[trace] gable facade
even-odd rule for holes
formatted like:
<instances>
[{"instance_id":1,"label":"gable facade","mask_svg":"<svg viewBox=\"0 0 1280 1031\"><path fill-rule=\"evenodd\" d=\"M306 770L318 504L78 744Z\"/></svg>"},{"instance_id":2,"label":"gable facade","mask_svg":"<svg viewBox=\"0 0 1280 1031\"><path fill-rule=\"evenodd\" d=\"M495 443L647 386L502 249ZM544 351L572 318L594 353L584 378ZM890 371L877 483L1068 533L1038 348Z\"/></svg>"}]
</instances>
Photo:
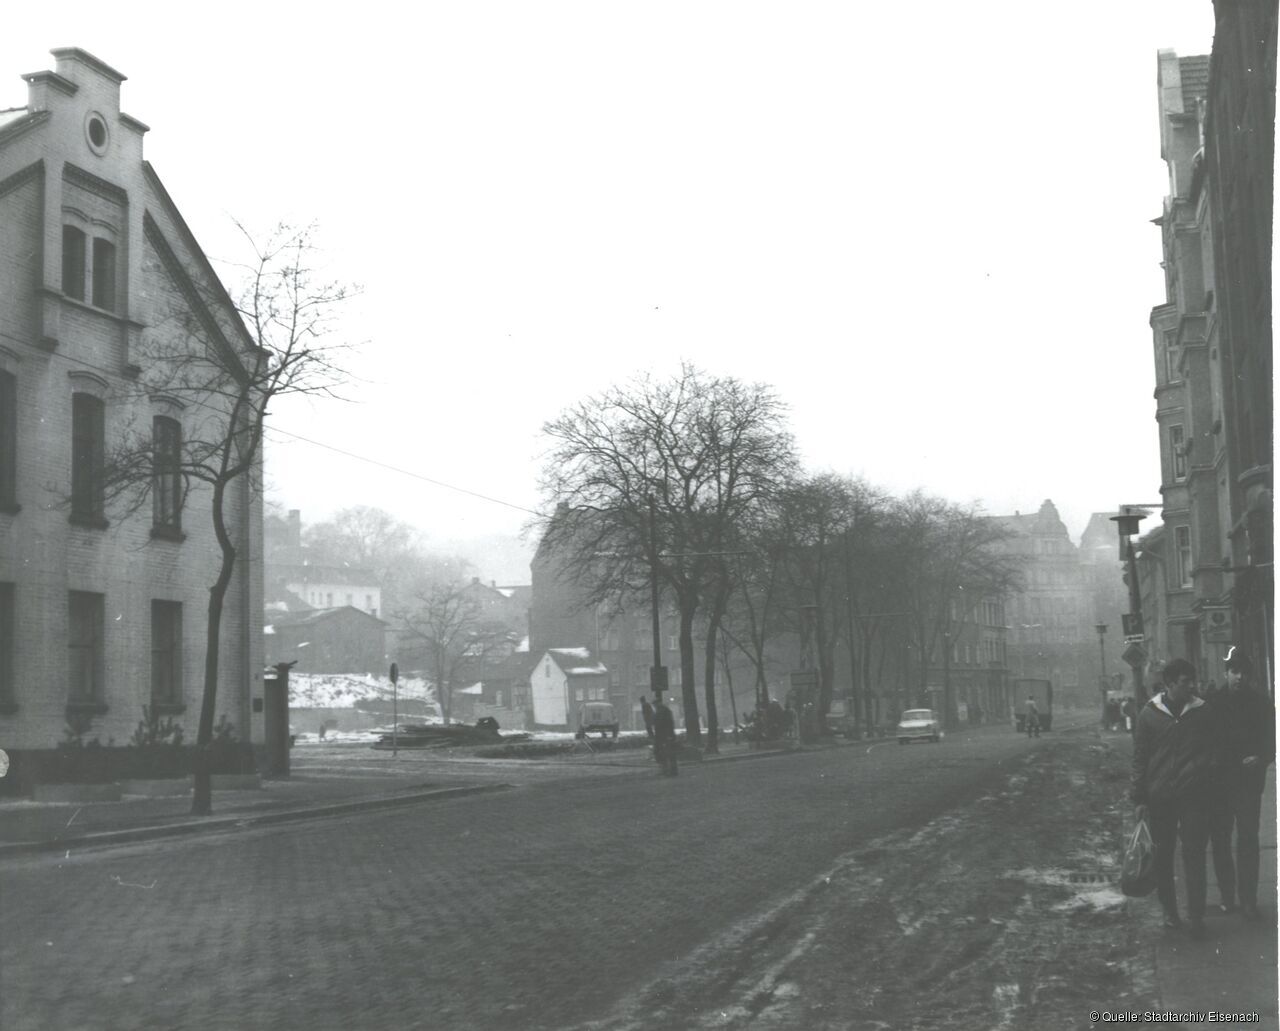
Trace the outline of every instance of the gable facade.
<instances>
[{"instance_id":1,"label":"gable facade","mask_svg":"<svg viewBox=\"0 0 1280 1031\"><path fill-rule=\"evenodd\" d=\"M201 339L240 362L252 345L220 283L153 169L143 159L144 124L119 110L122 75L81 49L55 49L56 69L27 75L27 105L0 116L0 740L7 749L55 746L73 720L82 723L86 739L127 743L148 704L176 719L194 740L202 688L208 599L220 559L206 487L193 483L186 495L169 479L141 511L105 500L101 485L103 455L127 433L154 426L157 439L226 417L216 397L199 404L148 391L144 356L155 345L192 346L182 326L199 325ZM263 680L261 462L229 489L228 528L239 554L222 621L217 713L230 721L243 741L262 741L263 715L253 709Z\"/></svg>"}]
</instances>

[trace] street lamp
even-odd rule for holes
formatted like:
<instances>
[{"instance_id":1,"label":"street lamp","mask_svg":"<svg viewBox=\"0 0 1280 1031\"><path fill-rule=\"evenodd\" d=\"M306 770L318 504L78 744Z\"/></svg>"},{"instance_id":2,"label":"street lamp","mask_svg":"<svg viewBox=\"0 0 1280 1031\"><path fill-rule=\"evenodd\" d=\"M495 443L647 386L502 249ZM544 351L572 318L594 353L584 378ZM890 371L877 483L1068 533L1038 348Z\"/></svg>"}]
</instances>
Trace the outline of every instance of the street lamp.
<instances>
[{"instance_id":1,"label":"street lamp","mask_svg":"<svg viewBox=\"0 0 1280 1031\"><path fill-rule=\"evenodd\" d=\"M1105 656L1105 635L1108 629L1108 625L1104 623L1097 623L1094 628L1098 635L1101 665L1100 690L1102 697L1102 722L1104 729L1107 725L1107 686Z\"/></svg>"},{"instance_id":2,"label":"street lamp","mask_svg":"<svg viewBox=\"0 0 1280 1031\"><path fill-rule=\"evenodd\" d=\"M1126 639L1125 660L1131 667L1133 678L1133 698L1136 712L1146 702L1142 668L1148 657L1143 645L1145 638L1141 609L1141 598L1136 560L1136 551L1131 538L1138 533L1138 524L1147 515L1142 509L1161 507L1155 504L1122 504L1118 514L1110 519L1117 523L1121 558L1126 562L1129 591L1130 612L1122 618L1122 626Z\"/></svg>"}]
</instances>

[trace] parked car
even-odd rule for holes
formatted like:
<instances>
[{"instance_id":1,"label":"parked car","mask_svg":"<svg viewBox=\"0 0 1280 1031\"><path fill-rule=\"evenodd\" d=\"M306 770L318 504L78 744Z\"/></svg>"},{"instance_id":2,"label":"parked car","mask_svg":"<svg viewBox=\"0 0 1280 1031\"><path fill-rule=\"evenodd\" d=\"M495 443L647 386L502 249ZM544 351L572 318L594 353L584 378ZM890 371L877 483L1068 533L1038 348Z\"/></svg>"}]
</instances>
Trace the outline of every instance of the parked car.
<instances>
[{"instance_id":1,"label":"parked car","mask_svg":"<svg viewBox=\"0 0 1280 1031\"><path fill-rule=\"evenodd\" d=\"M912 709L904 712L897 726L896 734L900 744L905 745L914 740L928 740L936 743L940 741L943 735L940 722L934 710L928 709Z\"/></svg>"},{"instance_id":2,"label":"parked car","mask_svg":"<svg viewBox=\"0 0 1280 1031\"><path fill-rule=\"evenodd\" d=\"M619 730L619 723L613 704L606 702L587 702L582 705L579 715L579 727L575 736L582 738L595 731L599 731L602 738L611 733L613 738L617 738Z\"/></svg>"}]
</instances>

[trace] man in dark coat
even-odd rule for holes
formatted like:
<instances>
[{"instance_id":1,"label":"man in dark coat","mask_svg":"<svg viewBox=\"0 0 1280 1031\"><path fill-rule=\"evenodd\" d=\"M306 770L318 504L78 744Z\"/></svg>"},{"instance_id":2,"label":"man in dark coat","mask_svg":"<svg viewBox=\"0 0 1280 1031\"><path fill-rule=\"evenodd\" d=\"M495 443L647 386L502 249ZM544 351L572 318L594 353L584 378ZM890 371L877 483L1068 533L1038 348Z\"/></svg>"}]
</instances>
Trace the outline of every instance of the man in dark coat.
<instances>
[{"instance_id":1,"label":"man in dark coat","mask_svg":"<svg viewBox=\"0 0 1280 1031\"><path fill-rule=\"evenodd\" d=\"M1167 929L1181 926L1174 883L1173 856L1175 842L1180 838L1192 938L1203 939L1206 889L1206 852L1222 764L1223 742L1219 713L1194 694L1195 668L1185 659L1174 659L1165 666L1161 675L1164 688L1139 711L1135 733L1130 795L1135 807L1135 818L1148 818L1154 846L1157 889Z\"/></svg>"},{"instance_id":2,"label":"man in dark coat","mask_svg":"<svg viewBox=\"0 0 1280 1031\"><path fill-rule=\"evenodd\" d=\"M654 711L653 707L648 701L646 697L642 695L640 701L643 720L647 734L651 740L654 736Z\"/></svg>"},{"instance_id":3,"label":"man in dark coat","mask_svg":"<svg viewBox=\"0 0 1280 1031\"><path fill-rule=\"evenodd\" d=\"M664 774L672 776L678 775L677 760L677 744L675 734L674 717L662 698L658 693L654 716L655 756Z\"/></svg>"},{"instance_id":4,"label":"man in dark coat","mask_svg":"<svg viewBox=\"0 0 1280 1031\"><path fill-rule=\"evenodd\" d=\"M1257 896L1260 859L1259 830L1261 803L1268 767L1275 759L1275 709L1270 697L1255 684L1251 661L1234 646L1226 655L1226 685L1206 695L1209 704L1220 714L1225 734L1225 762L1211 835L1214 869L1221 893L1221 909L1227 913L1236 909L1237 890L1240 910L1247 919L1258 919ZM1235 836L1235 862L1232 856L1233 829Z\"/></svg>"}]
</instances>

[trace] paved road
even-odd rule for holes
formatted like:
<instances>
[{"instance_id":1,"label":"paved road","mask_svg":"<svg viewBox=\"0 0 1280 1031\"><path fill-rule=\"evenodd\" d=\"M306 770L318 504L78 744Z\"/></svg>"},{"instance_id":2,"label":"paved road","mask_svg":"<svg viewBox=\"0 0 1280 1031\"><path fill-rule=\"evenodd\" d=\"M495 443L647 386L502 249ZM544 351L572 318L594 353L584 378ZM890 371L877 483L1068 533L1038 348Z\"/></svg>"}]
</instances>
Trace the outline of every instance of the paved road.
<instances>
[{"instance_id":1,"label":"paved road","mask_svg":"<svg viewBox=\"0 0 1280 1031\"><path fill-rule=\"evenodd\" d=\"M659 778L652 769L610 770L611 776L529 773L516 791L429 803L400 810L74 856L15 859L0 869L0 1024L5 1028L131 1028L560 1028L598 1016L722 929L811 880L842 855L890 830L920 825L1003 777L1002 762L1038 744L996 727L933 744L901 748L892 742L685 768L678 779Z\"/></svg>"}]
</instances>

